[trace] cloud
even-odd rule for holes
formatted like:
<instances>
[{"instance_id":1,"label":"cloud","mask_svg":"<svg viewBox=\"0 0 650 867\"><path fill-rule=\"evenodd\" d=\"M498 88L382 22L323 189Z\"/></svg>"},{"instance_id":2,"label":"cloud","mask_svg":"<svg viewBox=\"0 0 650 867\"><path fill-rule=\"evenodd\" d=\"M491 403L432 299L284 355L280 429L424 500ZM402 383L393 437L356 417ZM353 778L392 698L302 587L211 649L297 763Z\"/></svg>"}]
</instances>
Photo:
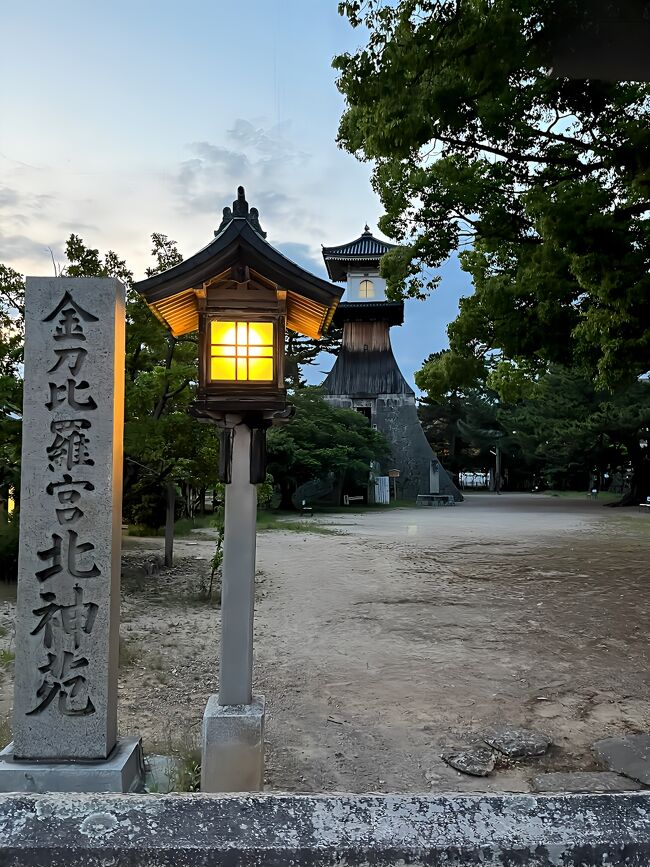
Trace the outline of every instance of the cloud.
<instances>
[{"instance_id":1,"label":"cloud","mask_svg":"<svg viewBox=\"0 0 650 867\"><path fill-rule=\"evenodd\" d=\"M283 242L281 241L274 244L280 252L292 261L311 273L326 279L325 270L322 258L317 257L314 253L312 249L308 244L296 242Z\"/></svg>"},{"instance_id":2,"label":"cloud","mask_svg":"<svg viewBox=\"0 0 650 867\"><path fill-rule=\"evenodd\" d=\"M19 203L19 196L17 191L8 187L0 187L0 208L13 207Z\"/></svg>"},{"instance_id":3,"label":"cloud","mask_svg":"<svg viewBox=\"0 0 650 867\"><path fill-rule=\"evenodd\" d=\"M55 200L53 196L45 194L21 193L17 189L6 186L0 186L0 237L19 238L26 237L19 233L24 227L32 225L42 217L48 211L50 203ZM20 207L20 212L16 209ZM20 242L16 242L20 247Z\"/></svg>"},{"instance_id":4,"label":"cloud","mask_svg":"<svg viewBox=\"0 0 650 867\"><path fill-rule=\"evenodd\" d=\"M6 235L0 234L0 262L9 262L33 258L38 259L45 257L50 257L49 245L37 241L24 235ZM55 249L55 258L58 253Z\"/></svg>"},{"instance_id":5,"label":"cloud","mask_svg":"<svg viewBox=\"0 0 650 867\"><path fill-rule=\"evenodd\" d=\"M175 189L185 211L192 214L207 213L218 215L221 209L235 197L237 186L242 185L252 194L251 204L259 208L262 218L273 219L299 216L301 212L297 197L283 191L296 188L296 179L310 160L309 154L295 147L290 135L291 123L287 122L267 128L260 124L238 117L226 134L226 144L235 144L235 148L207 141L194 142L188 145L189 157L181 163L174 178Z\"/></svg>"},{"instance_id":6,"label":"cloud","mask_svg":"<svg viewBox=\"0 0 650 867\"><path fill-rule=\"evenodd\" d=\"M252 122L239 117L234 123L233 127L226 132L227 137L241 147L252 150L262 157L303 162L309 159L309 154L296 148L291 137L291 121L286 121L266 129L262 126L255 126Z\"/></svg>"},{"instance_id":7,"label":"cloud","mask_svg":"<svg viewBox=\"0 0 650 867\"><path fill-rule=\"evenodd\" d=\"M233 192L221 192L229 189L232 185L231 178L237 178L237 185L248 173L248 161L245 155L204 141L194 143L188 146L193 157L181 163L174 181L176 192L182 203L184 210L189 213L218 213L222 201L232 197Z\"/></svg>"},{"instance_id":8,"label":"cloud","mask_svg":"<svg viewBox=\"0 0 650 867\"><path fill-rule=\"evenodd\" d=\"M194 143L190 146L192 151L196 154L196 159L192 161L195 165L198 162L205 164L222 168L230 174L244 173L248 170L249 164L247 157L243 152L238 152L230 150L226 148L204 141Z\"/></svg>"},{"instance_id":9,"label":"cloud","mask_svg":"<svg viewBox=\"0 0 650 867\"><path fill-rule=\"evenodd\" d=\"M26 226L32 222L32 218L27 215L18 213L14 213L6 216L7 222L14 227L19 226Z\"/></svg>"},{"instance_id":10,"label":"cloud","mask_svg":"<svg viewBox=\"0 0 650 867\"><path fill-rule=\"evenodd\" d=\"M11 208L20 204L22 208L33 211L41 211L54 201L54 196L47 194L42 194L20 193L16 189L5 186L0 186L0 208Z\"/></svg>"},{"instance_id":11,"label":"cloud","mask_svg":"<svg viewBox=\"0 0 650 867\"><path fill-rule=\"evenodd\" d=\"M80 221L66 221L59 224L59 228L65 232L70 232L78 235L81 232L99 232L100 230L98 226L94 224Z\"/></svg>"},{"instance_id":12,"label":"cloud","mask_svg":"<svg viewBox=\"0 0 650 867\"><path fill-rule=\"evenodd\" d=\"M290 213L294 200L286 194L275 190L267 190L261 189L255 193L255 205L261 213L272 218Z\"/></svg>"}]
</instances>

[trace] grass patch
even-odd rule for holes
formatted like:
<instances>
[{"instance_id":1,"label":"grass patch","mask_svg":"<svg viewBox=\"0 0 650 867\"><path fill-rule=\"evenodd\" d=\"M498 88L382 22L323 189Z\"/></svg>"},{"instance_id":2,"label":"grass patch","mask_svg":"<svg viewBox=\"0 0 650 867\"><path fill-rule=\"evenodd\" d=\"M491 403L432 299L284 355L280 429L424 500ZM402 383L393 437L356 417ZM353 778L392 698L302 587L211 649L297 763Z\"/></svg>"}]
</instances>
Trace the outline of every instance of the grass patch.
<instances>
[{"instance_id":1,"label":"grass patch","mask_svg":"<svg viewBox=\"0 0 650 867\"><path fill-rule=\"evenodd\" d=\"M543 492L548 496L566 499L581 500L590 499L590 495L588 491L568 491L558 490L560 491L548 490L550 491ZM622 494L616 494L608 492L599 492L596 500L603 503L616 502L622 498Z\"/></svg>"},{"instance_id":2,"label":"grass patch","mask_svg":"<svg viewBox=\"0 0 650 867\"><path fill-rule=\"evenodd\" d=\"M0 749L5 747L12 741L11 717L8 713L0 718Z\"/></svg>"},{"instance_id":3,"label":"grass patch","mask_svg":"<svg viewBox=\"0 0 650 867\"><path fill-rule=\"evenodd\" d=\"M325 535L341 535L338 531L329 527L325 527L316 523L311 520L288 520L287 516L296 513L285 513L259 512L257 519L257 530L261 531L282 530L301 533L313 533Z\"/></svg>"},{"instance_id":4,"label":"grass patch","mask_svg":"<svg viewBox=\"0 0 650 867\"><path fill-rule=\"evenodd\" d=\"M156 529L142 524L129 524L126 532L127 536L140 537L150 537L155 536L158 534Z\"/></svg>"},{"instance_id":5,"label":"grass patch","mask_svg":"<svg viewBox=\"0 0 650 867\"><path fill-rule=\"evenodd\" d=\"M205 515L203 516L197 516L193 518L184 518L177 521L174 526L174 533L175 537L180 538L186 536L190 536L193 530L204 529L216 530L217 526L216 515ZM161 528L160 535L164 535L164 528Z\"/></svg>"},{"instance_id":6,"label":"grass patch","mask_svg":"<svg viewBox=\"0 0 650 867\"><path fill-rule=\"evenodd\" d=\"M128 641L120 635L119 644L119 668L122 669L128 668L141 661L143 656L143 649L141 641Z\"/></svg>"},{"instance_id":7,"label":"grass patch","mask_svg":"<svg viewBox=\"0 0 650 867\"><path fill-rule=\"evenodd\" d=\"M179 766L174 769L170 777L170 791L179 792L200 792L201 764L201 749L191 736L187 733L180 738L173 738L169 730L168 730L162 741L147 744L149 753L171 756L178 760Z\"/></svg>"},{"instance_id":8,"label":"grass patch","mask_svg":"<svg viewBox=\"0 0 650 867\"><path fill-rule=\"evenodd\" d=\"M193 530L200 529L216 529L216 519L215 515L205 515L192 518L182 518L175 522L174 529L174 538L181 538L191 536ZM127 535L135 537L164 537L165 533L164 526L156 528L145 525L137 524L128 525Z\"/></svg>"},{"instance_id":9,"label":"grass patch","mask_svg":"<svg viewBox=\"0 0 650 867\"><path fill-rule=\"evenodd\" d=\"M14 661L15 657L15 654L12 650L4 649L0 651L0 669L7 669Z\"/></svg>"},{"instance_id":10,"label":"grass patch","mask_svg":"<svg viewBox=\"0 0 650 867\"><path fill-rule=\"evenodd\" d=\"M295 520L299 511L276 511L258 510L257 527L258 531L281 530L303 533L308 532L325 535L341 535L336 530L313 523L310 519L301 521ZM314 506L314 514L354 514L402 508L415 507L415 500L399 500L386 505L355 503L349 506ZM182 518L174 523L174 539L190 537L194 531L204 529L217 532L217 517L211 514L192 518ZM164 537L164 526L157 529L143 525L129 525L126 535L138 537Z\"/></svg>"},{"instance_id":11,"label":"grass patch","mask_svg":"<svg viewBox=\"0 0 650 867\"><path fill-rule=\"evenodd\" d=\"M347 506L343 505L323 505L317 504L314 508L314 513L332 514L353 513L378 512L402 508L414 508L416 505L416 499L400 499L392 501L388 504L371 504L354 502Z\"/></svg>"}]
</instances>

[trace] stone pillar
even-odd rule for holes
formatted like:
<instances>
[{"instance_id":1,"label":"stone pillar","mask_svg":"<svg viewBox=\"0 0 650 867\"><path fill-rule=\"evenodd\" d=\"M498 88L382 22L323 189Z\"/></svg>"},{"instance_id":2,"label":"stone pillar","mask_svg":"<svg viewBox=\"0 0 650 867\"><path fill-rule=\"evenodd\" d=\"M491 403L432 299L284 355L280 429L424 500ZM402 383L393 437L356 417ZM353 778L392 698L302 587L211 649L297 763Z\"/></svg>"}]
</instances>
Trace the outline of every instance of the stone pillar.
<instances>
[{"instance_id":1,"label":"stone pillar","mask_svg":"<svg viewBox=\"0 0 650 867\"><path fill-rule=\"evenodd\" d=\"M253 644L253 631L255 588L256 535L257 489L250 482L251 429L240 421L233 429L232 480L225 489L224 548L221 611L221 637L219 699L220 705L249 705L252 699Z\"/></svg>"},{"instance_id":2,"label":"stone pillar","mask_svg":"<svg viewBox=\"0 0 650 867\"><path fill-rule=\"evenodd\" d=\"M117 759L114 775L103 773L102 790L121 790L132 785L129 768L139 774L139 740L129 739L117 745L117 688L119 633L123 414L124 400L124 288L117 280L89 278L27 278L25 305L25 353L20 534L13 743L0 757L0 789L9 790L24 776L31 789L82 791L93 787L88 763ZM83 762L83 772L76 780L73 762ZM65 775L57 774L57 763L67 763Z\"/></svg>"},{"instance_id":3,"label":"stone pillar","mask_svg":"<svg viewBox=\"0 0 650 867\"><path fill-rule=\"evenodd\" d=\"M221 620L220 684L218 696L211 696L206 707L203 722L201 790L205 792L227 792L258 791L263 788L265 706L263 697L252 695L253 651L253 620L254 616L257 494L255 485L250 483L251 451L251 429L239 419L233 428L232 463L232 481L226 485Z\"/></svg>"}]
</instances>

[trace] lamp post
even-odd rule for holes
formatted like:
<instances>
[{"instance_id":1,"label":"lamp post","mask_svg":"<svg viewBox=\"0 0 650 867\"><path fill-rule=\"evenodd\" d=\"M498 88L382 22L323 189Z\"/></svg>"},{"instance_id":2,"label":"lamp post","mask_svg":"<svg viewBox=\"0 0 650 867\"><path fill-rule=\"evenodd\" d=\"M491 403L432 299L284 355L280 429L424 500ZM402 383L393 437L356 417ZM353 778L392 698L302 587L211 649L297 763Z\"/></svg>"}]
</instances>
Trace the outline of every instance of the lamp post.
<instances>
[{"instance_id":1,"label":"lamp post","mask_svg":"<svg viewBox=\"0 0 650 867\"><path fill-rule=\"evenodd\" d=\"M265 293L250 289L251 275L249 267L240 263L230 270L236 289L220 291L208 286L198 315L199 377L197 395L190 412L201 421L217 424L220 431L220 479L225 485L224 548L222 572L220 665L218 695L210 697L204 714L201 786L203 791L263 790L265 705L264 696L253 696L253 653L256 553L257 485L266 479L266 430L272 424L288 419L284 369L284 345L286 325L287 292L279 288Z\"/></svg>"},{"instance_id":2,"label":"lamp post","mask_svg":"<svg viewBox=\"0 0 650 867\"><path fill-rule=\"evenodd\" d=\"M220 429L220 479L225 485L224 553L222 572L220 671L218 702L220 706L251 705L252 699L253 645L256 544L257 485L266 479L266 431L270 423L286 420L286 390L284 386L284 339L286 315L286 293L280 292L277 301L277 309L261 318L258 311L227 308L222 304L215 310L209 307L199 318L199 384L197 396L191 411L201 420L216 423Z\"/></svg>"},{"instance_id":3,"label":"lamp post","mask_svg":"<svg viewBox=\"0 0 650 867\"><path fill-rule=\"evenodd\" d=\"M224 557L222 567L221 635L219 693L210 697L203 717L201 789L210 792L254 791L263 788L265 698L253 694L253 628L255 585L257 484L264 481L266 473L266 430L290 417L284 381L284 342L287 327L316 339L329 327L343 289L306 272L266 242L256 209L248 207L242 186L231 208L224 208L222 221L212 242L190 259L135 285L157 317L177 336L198 330L198 391L190 412L199 420L217 425L220 432L220 477L225 485Z\"/></svg>"}]
</instances>

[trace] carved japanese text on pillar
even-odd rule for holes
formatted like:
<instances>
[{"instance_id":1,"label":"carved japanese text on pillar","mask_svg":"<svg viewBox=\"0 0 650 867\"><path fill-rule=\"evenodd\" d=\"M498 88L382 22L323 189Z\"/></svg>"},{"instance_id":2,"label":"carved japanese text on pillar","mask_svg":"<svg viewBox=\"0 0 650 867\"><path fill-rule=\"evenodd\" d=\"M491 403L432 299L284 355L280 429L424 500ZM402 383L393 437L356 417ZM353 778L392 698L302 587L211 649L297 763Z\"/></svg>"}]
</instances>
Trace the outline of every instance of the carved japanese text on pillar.
<instances>
[{"instance_id":1,"label":"carved japanese text on pillar","mask_svg":"<svg viewBox=\"0 0 650 867\"><path fill-rule=\"evenodd\" d=\"M98 410L91 383L83 375L92 348L92 324L98 322L98 318L75 301L71 293L66 290L59 303L42 321L51 324L51 365L43 401L50 415L50 443L42 457L51 478L44 491L52 513L52 532L37 551L38 560L44 565L34 575L39 584L40 603L33 610L35 624L30 634L40 639L43 655L38 667L40 682L29 715L39 714L55 702L59 712L65 716L93 715L95 707L88 683L90 643L98 607L84 583L85 579L101 577L101 573L93 557L92 525L84 520L88 499L93 497L95 486L83 473L94 464L92 453L93 414Z\"/></svg>"}]
</instances>

